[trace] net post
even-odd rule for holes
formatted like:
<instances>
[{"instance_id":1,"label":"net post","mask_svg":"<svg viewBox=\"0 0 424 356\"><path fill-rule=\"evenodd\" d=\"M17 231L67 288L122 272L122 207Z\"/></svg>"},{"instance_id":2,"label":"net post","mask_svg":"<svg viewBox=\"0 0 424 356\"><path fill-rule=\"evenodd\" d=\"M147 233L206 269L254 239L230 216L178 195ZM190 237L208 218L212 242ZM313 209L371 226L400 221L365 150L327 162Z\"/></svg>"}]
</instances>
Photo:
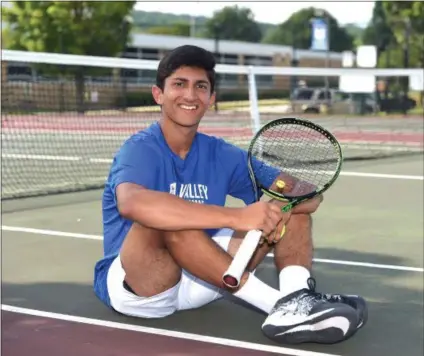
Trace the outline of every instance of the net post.
<instances>
[{"instance_id":1,"label":"net post","mask_svg":"<svg viewBox=\"0 0 424 356\"><path fill-rule=\"evenodd\" d=\"M253 134L256 134L259 130L261 125L260 124L260 116L259 112L258 101L256 81L255 74L253 66L249 66L248 69L249 96L250 110L251 118L252 122L252 126L254 130Z\"/></svg>"}]
</instances>

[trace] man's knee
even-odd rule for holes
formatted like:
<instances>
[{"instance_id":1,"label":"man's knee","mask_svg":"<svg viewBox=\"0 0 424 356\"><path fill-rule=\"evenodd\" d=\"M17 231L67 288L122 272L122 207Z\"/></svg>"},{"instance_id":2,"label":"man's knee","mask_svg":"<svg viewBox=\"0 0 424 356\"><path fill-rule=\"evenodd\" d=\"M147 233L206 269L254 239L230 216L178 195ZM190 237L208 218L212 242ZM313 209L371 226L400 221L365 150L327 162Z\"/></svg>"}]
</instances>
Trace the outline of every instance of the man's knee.
<instances>
[{"instance_id":1,"label":"man's knee","mask_svg":"<svg viewBox=\"0 0 424 356\"><path fill-rule=\"evenodd\" d=\"M312 215L307 213L303 213L299 214L292 214L288 223L294 225L311 225L312 223Z\"/></svg>"},{"instance_id":2,"label":"man's knee","mask_svg":"<svg viewBox=\"0 0 424 356\"><path fill-rule=\"evenodd\" d=\"M171 247L189 243L192 238L195 238L199 236L199 231L193 230L185 230L181 231L162 231L161 233L161 237L163 240L164 245L167 247Z\"/></svg>"},{"instance_id":3,"label":"man's knee","mask_svg":"<svg viewBox=\"0 0 424 356\"><path fill-rule=\"evenodd\" d=\"M167 250L164 241L164 235L161 231L150 229L134 223L127 235L120 252L120 257L125 274L125 281L137 295L148 297L156 295L165 291L171 288L177 284L181 277L181 269L175 262Z\"/></svg>"}]
</instances>

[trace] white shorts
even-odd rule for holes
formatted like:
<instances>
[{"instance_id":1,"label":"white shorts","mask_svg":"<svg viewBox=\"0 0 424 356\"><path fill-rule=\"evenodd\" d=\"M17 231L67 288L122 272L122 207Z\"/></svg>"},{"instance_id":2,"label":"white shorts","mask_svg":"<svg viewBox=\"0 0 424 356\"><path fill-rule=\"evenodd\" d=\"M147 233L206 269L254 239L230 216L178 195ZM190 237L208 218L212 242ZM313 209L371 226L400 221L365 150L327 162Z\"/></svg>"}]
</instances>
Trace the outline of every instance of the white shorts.
<instances>
[{"instance_id":1,"label":"white shorts","mask_svg":"<svg viewBox=\"0 0 424 356\"><path fill-rule=\"evenodd\" d=\"M107 277L107 285L111 304L114 309L119 312L126 315L144 318L161 318L170 315L179 310L195 309L222 298L221 290L217 287L211 285L183 270L181 279L175 286L157 295L150 297L140 297L126 290L123 285L125 274L119 255L112 263L109 269ZM230 240L233 234L233 230L229 229L221 229L212 238L220 247L227 251Z\"/></svg>"}]
</instances>

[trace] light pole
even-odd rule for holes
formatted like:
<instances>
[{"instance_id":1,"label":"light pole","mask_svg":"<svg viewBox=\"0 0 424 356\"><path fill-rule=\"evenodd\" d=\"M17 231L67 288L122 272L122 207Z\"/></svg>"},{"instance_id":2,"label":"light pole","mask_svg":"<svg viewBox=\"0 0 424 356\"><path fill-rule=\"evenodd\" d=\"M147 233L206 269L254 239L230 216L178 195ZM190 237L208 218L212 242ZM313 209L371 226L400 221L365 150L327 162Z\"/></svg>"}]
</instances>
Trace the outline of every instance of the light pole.
<instances>
[{"instance_id":1,"label":"light pole","mask_svg":"<svg viewBox=\"0 0 424 356\"><path fill-rule=\"evenodd\" d=\"M405 20L405 37L403 51L403 64L405 69L409 67L409 41L411 30L411 23L410 21L407 17ZM408 81L408 77L404 77L403 80L403 113L405 116L407 113L407 102L409 85Z\"/></svg>"},{"instance_id":2,"label":"light pole","mask_svg":"<svg viewBox=\"0 0 424 356\"><path fill-rule=\"evenodd\" d=\"M298 65L297 53L296 40L296 36L292 30L291 36L292 34L292 51L291 66L293 67L297 67ZM291 77L291 94L292 96L294 92L297 87L297 76L293 75Z\"/></svg>"},{"instance_id":3,"label":"light pole","mask_svg":"<svg viewBox=\"0 0 424 356\"><path fill-rule=\"evenodd\" d=\"M326 26L326 42L327 40L326 47L325 66L326 70L329 66L330 52L330 36L331 34L329 17L325 11L321 9L316 9L315 12L315 16L319 17L323 19L324 19ZM327 75L326 75L324 79L325 81L325 88L326 98L328 102L329 100L329 79Z\"/></svg>"},{"instance_id":4,"label":"light pole","mask_svg":"<svg viewBox=\"0 0 424 356\"><path fill-rule=\"evenodd\" d=\"M132 17L126 16L123 20L121 27L122 44L123 46L121 54L122 57L125 57L125 53L127 48L127 44L129 39L132 22ZM121 109L126 112L127 109L127 75L126 77L127 71L123 67L120 71L120 77L122 89L122 94Z\"/></svg>"}]
</instances>

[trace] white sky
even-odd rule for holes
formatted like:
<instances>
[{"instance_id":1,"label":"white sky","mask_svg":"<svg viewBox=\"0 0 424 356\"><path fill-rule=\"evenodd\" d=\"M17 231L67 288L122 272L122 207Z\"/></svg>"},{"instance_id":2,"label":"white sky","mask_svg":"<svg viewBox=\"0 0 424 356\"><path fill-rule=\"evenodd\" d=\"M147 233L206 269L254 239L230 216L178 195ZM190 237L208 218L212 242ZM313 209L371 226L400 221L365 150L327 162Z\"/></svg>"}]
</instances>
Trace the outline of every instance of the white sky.
<instances>
[{"instance_id":1,"label":"white sky","mask_svg":"<svg viewBox=\"0 0 424 356\"><path fill-rule=\"evenodd\" d=\"M266 22L276 24L283 22L295 12L311 6L324 9L331 13L338 21L342 25L349 23L353 23L364 26L371 20L374 5L374 1L335 1L331 2L313 1L306 2L300 1L282 1L278 2L258 1L246 1L242 2L222 1L217 2L201 1L170 1L166 2L158 1L138 1L135 7L137 10L154 11L177 14L199 15L209 17L213 16L213 12L221 9L226 6L237 5L250 8L254 15L255 20L259 22Z\"/></svg>"}]
</instances>

